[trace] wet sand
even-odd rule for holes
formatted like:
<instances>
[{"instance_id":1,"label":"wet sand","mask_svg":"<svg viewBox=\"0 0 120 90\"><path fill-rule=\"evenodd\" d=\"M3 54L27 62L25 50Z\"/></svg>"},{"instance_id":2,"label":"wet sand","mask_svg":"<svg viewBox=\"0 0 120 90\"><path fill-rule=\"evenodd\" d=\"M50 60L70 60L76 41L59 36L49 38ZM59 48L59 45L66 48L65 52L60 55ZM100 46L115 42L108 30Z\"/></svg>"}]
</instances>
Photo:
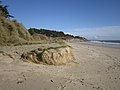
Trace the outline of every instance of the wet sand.
<instances>
[{"instance_id":1,"label":"wet sand","mask_svg":"<svg viewBox=\"0 0 120 90\"><path fill-rule=\"evenodd\" d=\"M37 48L42 46L42 45L30 45L18 46L12 47L14 46L0 47L0 90L120 90L120 49L116 48L102 47L93 45L86 43L77 43L73 42L75 43L69 43L73 48L74 56L75 54L75 62L77 63L71 63L64 65L58 66L50 65L46 65L23 62L20 58L20 55L24 52ZM55 43L51 46L56 45ZM3 55L2 51L3 52L5 53ZM47 46L48 45L44 45L43 46Z\"/></svg>"}]
</instances>

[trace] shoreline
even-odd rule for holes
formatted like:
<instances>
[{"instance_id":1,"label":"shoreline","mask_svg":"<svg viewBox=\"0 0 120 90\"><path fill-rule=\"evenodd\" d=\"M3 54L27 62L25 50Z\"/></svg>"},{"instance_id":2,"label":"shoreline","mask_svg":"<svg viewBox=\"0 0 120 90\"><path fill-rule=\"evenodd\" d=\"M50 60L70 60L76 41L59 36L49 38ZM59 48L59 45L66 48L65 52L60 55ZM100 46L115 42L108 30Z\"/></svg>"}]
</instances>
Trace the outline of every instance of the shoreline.
<instances>
[{"instance_id":1,"label":"shoreline","mask_svg":"<svg viewBox=\"0 0 120 90\"><path fill-rule=\"evenodd\" d=\"M30 63L24 62L20 60L18 55L33 48L37 48L43 45L36 44L38 45L35 45L10 47L8 46L3 48L1 47L0 49L4 51L9 53L11 52L15 59L16 60L14 60L8 56L5 56L0 54L0 82L0 90L119 90L120 88L120 49L116 48L103 47L99 46L92 45L88 42L75 42L73 43L69 43L70 46L72 46L74 55L77 63L71 63L64 65L57 66L51 65L46 65ZM57 44L52 44L52 46L53 46ZM47 43L46 46L48 46Z\"/></svg>"},{"instance_id":2,"label":"shoreline","mask_svg":"<svg viewBox=\"0 0 120 90\"><path fill-rule=\"evenodd\" d=\"M92 45L96 45L106 47L107 47L120 48L120 43L107 42L99 42L101 41L93 42L95 41L91 42L93 41L90 42L94 44Z\"/></svg>"},{"instance_id":3,"label":"shoreline","mask_svg":"<svg viewBox=\"0 0 120 90\"><path fill-rule=\"evenodd\" d=\"M90 42L77 42L85 45L88 45L101 47L111 48L115 48L120 49L120 45L108 44L100 43L92 42L88 41Z\"/></svg>"}]
</instances>

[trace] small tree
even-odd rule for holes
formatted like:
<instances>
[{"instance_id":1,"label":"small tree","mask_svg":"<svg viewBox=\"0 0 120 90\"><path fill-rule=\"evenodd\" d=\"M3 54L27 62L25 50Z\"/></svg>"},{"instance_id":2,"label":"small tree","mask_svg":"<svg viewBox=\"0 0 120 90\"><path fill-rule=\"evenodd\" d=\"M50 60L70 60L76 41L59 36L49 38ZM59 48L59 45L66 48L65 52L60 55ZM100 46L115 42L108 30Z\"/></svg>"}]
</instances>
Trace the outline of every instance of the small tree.
<instances>
[{"instance_id":1,"label":"small tree","mask_svg":"<svg viewBox=\"0 0 120 90\"><path fill-rule=\"evenodd\" d=\"M8 6L7 5L3 5L1 0L0 3L0 16L2 16L6 18L11 18L9 17L14 18L14 16L10 15L8 9L7 8Z\"/></svg>"}]
</instances>

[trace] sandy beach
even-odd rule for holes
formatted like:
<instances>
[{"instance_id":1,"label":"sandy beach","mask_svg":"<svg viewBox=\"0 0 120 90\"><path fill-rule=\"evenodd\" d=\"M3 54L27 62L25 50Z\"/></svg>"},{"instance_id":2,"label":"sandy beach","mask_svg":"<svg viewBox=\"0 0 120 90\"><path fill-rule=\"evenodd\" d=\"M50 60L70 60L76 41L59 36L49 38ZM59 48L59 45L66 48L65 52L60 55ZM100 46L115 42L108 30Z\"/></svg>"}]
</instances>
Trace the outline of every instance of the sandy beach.
<instances>
[{"instance_id":1,"label":"sandy beach","mask_svg":"<svg viewBox=\"0 0 120 90\"><path fill-rule=\"evenodd\" d=\"M38 44L34 45L15 46L8 46L0 47L0 90L120 90L120 48L101 47L99 46L92 45L86 42L86 43L75 42L73 43L69 43L70 46L72 46L74 55L75 57L75 63L68 63L70 64L56 66L52 65L46 65L23 62L20 58L20 55L24 52L40 47L45 46L47 47L47 45L42 45ZM51 46L55 46L58 44L51 44ZM4 52L5 54L1 53Z\"/></svg>"}]
</instances>

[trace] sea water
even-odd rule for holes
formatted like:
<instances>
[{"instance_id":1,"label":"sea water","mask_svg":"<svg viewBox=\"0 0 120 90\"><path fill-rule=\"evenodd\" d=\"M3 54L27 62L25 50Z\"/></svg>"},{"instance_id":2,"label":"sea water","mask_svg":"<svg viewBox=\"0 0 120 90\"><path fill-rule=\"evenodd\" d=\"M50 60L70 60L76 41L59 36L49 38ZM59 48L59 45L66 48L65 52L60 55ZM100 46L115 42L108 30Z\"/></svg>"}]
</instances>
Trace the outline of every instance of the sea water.
<instances>
[{"instance_id":1,"label":"sea water","mask_svg":"<svg viewBox=\"0 0 120 90\"><path fill-rule=\"evenodd\" d=\"M104 46L111 47L120 48L120 40L92 40L91 42L95 44L95 45Z\"/></svg>"}]
</instances>

